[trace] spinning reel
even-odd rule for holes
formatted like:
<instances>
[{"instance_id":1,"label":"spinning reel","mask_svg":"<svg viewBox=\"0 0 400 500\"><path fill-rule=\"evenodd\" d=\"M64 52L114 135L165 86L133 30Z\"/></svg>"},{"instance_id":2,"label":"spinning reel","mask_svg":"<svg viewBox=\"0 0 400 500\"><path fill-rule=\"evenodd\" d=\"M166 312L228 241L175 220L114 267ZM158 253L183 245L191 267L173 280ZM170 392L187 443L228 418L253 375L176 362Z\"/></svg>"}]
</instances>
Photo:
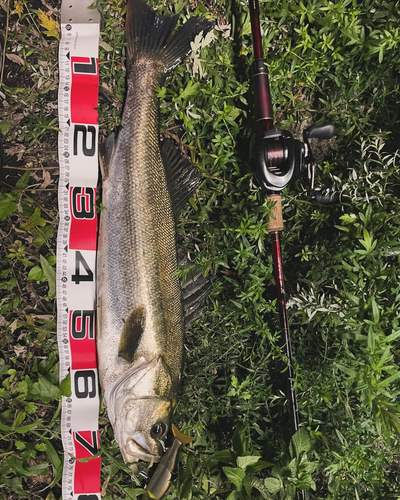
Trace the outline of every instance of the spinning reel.
<instances>
[{"instance_id":1,"label":"spinning reel","mask_svg":"<svg viewBox=\"0 0 400 500\"><path fill-rule=\"evenodd\" d=\"M316 165L309 142L309 138L317 138L321 140L331 139L335 133L335 126L329 123L320 126L312 125L303 131L303 142L295 139L290 132L277 129L272 129L257 133L253 150L253 165L257 181L261 187L270 193L278 193L301 176L307 171L310 188L310 199L321 204L329 204L341 202L340 193L335 192L326 194L314 188Z\"/></svg>"}]
</instances>

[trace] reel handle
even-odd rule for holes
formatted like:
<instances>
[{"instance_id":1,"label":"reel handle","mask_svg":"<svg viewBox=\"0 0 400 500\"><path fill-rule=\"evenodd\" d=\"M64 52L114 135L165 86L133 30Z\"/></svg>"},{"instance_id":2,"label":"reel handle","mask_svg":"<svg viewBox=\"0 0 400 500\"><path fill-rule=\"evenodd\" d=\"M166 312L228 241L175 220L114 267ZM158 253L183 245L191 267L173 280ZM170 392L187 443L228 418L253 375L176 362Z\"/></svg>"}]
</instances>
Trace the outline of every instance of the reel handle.
<instances>
[{"instance_id":1,"label":"reel handle","mask_svg":"<svg viewBox=\"0 0 400 500\"><path fill-rule=\"evenodd\" d=\"M335 134L335 125L331 123L327 123L322 125L313 125L304 130L303 135L303 139L305 143L310 138L317 138L321 140L327 140L332 138Z\"/></svg>"},{"instance_id":2,"label":"reel handle","mask_svg":"<svg viewBox=\"0 0 400 500\"><path fill-rule=\"evenodd\" d=\"M327 193L324 194L322 191L315 190L311 190L311 200L317 203L326 205L333 204L341 203L342 199L341 193L337 192Z\"/></svg>"}]
</instances>

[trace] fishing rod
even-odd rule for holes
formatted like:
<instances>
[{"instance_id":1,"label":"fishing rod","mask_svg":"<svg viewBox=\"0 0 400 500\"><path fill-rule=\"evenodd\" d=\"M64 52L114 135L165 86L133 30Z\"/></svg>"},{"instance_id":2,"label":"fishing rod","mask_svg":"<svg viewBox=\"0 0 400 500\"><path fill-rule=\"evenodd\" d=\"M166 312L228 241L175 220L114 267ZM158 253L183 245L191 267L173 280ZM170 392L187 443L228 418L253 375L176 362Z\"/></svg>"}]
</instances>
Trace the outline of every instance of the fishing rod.
<instances>
[{"instance_id":1,"label":"fishing rod","mask_svg":"<svg viewBox=\"0 0 400 500\"><path fill-rule=\"evenodd\" d=\"M289 131L274 128L273 109L269 84L269 79L266 61L263 56L258 0L249 0L251 25L254 55L254 61L252 65L252 78L253 82L255 115L257 130L252 155L252 165L258 183L266 193L268 201L275 203L269 223L268 230L271 236L274 274L275 279L282 336L282 340L287 358L287 367L286 376L287 382L286 393L288 401L292 436L299 428L299 416L294 385L293 357L291 344L284 286L283 265L279 233L283 230L283 221L281 197L279 193L302 175L307 172L310 184L309 195L312 201L322 204L336 203L340 201L340 194L335 192L331 193L325 193L315 187L315 177L316 165L309 142L310 138L317 138L321 140L331 139L335 133L335 128L333 124L313 125L303 131L303 141L296 140ZM300 491L299 498L306 500L306 491Z\"/></svg>"}]
</instances>

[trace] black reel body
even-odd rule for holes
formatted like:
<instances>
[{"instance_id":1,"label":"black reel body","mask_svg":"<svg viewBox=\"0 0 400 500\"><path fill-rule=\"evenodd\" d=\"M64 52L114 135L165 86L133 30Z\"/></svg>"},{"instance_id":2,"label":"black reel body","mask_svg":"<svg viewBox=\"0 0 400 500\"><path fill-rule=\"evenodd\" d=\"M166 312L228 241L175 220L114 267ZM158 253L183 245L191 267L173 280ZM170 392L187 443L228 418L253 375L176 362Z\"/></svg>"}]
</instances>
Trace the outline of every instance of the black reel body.
<instances>
[{"instance_id":1,"label":"black reel body","mask_svg":"<svg viewBox=\"0 0 400 500\"><path fill-rule=\"evenodd\" d=\"M275 129L264 132L260 132L256 135L253 153L253 161L254 169L257 180L261 187L268 192L275 193L279 192L302 174L304 170L305 144L300 141L295 140L290 132Z\"/></svg>"},{"instance_id":2,"label":"black reel body","mask_svg":"<svg viewBox=\"0 0 400 500\"><path fill-rule=\"evenodd\" d=\"M321 204L329 204L341 202L339 193L325 194L321 191L314 188L314 182L316 165L309 142L309 138L317 138L321 140L331 139L335 133L335 128L333 124L325 124L319 126L313 125L303 131L303 142L295 139L290 132L277 129L272 129L265 132L257 132L255 139L252 157L253 168L258 183L267 193L278 193L307 171L310 184L310 198L314 201Z\"/></svg>"}]
</instances>

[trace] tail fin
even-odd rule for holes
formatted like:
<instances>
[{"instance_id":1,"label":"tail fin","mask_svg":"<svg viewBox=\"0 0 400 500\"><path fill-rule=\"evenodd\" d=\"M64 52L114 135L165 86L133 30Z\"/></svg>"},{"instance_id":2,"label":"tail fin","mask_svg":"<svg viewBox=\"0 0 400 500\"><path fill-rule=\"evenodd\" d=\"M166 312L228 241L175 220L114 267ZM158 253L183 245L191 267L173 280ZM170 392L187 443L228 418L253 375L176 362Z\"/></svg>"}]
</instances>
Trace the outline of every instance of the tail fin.
<instances>
[{"instance_id":1,"label":"tail fin","mask_svg":"<svg viewBox=\"0 0 400 500\"><path fill-rule=\"evenodd\" d=\"M190 44L198 34L202 32L206 34L212 27L211 23L205 19L200 17L196 17L190 18L173 36L172 33L178 21L178 15L172 16L163 16L159 15L149 6L142 0L127 0L126 28L127 50L128 65L141 56L146 56L150 58L161 59L164 65L164 71L167 72L179 65L186 56L190 53L191 49Z\"/></svg>"}]
</instances>

